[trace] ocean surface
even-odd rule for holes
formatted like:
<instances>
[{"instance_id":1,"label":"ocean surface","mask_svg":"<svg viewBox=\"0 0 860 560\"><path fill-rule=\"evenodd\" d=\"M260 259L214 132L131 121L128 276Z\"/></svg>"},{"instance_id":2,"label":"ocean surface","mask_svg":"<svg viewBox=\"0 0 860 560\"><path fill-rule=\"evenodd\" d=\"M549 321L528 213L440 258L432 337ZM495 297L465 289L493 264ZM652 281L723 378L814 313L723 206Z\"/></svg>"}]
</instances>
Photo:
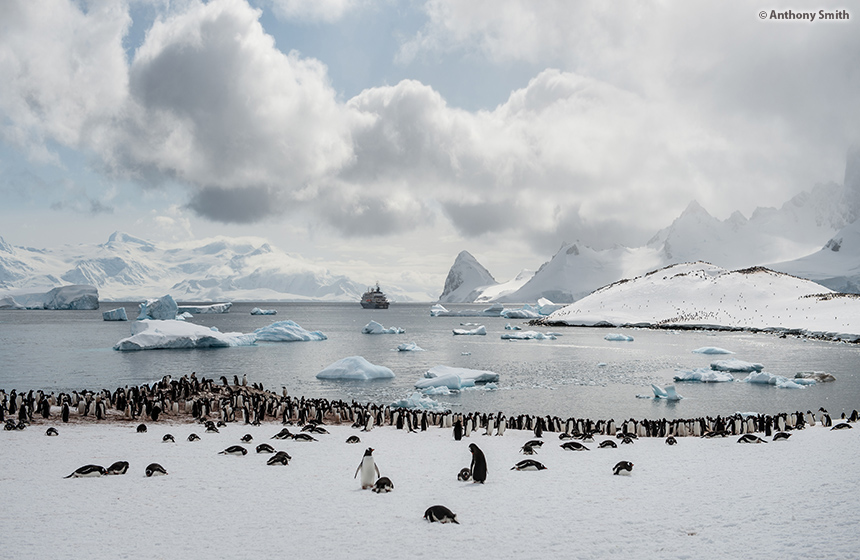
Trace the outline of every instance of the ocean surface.
<instances>
[{"instance_id":1,"label":"ocean surface","mask_svg":"<svg viewBox=\"0 0 860 560\"><path fill-rule=\"evenodd\" d=\"M504 411L507 415L525 413L598 418L680 418L741 412L773 413L826 408L834 416L860 408L860 346L765 334L572 328L531 328L521 320L481 317L446 318L429 316L430 304L394 304L389 310L366 310L353 303L236 303L227 314L196 315L189 321L225 332L249 332L277 321L292 319L308 330L320 330L329 337L325 342L260 343L251 347L123 352L113 350L114 343L130 335L130 322L103 322L101 312L123 305L130 318L137 317L138 303L114 304L103 302L99 311L0 311L0 389L57 391L108 389L156 381L166 374L176 377L193 372L211 378L242 376L275 390L285 387L294 396L337 398L386 404L409 396L427 369L439 365L489 370L501 375L495 387L479 387L432 398L455 411ZM744 383L676 383L677 390L684 398L676 403L636 396L653 394L650 385L670 385L677 369L707 368L712 361L731 357L764 364L766 372L791 377L798 371L822 371L835 375L836 381L796 390ZM314 377L322 368L341 358L356 355L395 371L395 379L361 382L321 381ZM506 341L499 338L508 323L532 330L561 333L557 340ZM365 335L360 330L371 320L405 329L401 335ZM465 321L486 325L487 336L453 336L451 331ZM691 352L706 345L734 351L733 355L704 355ZM614 342L603 339L608 333L622 333L634 337L633 342ZM403 342L415 342L425 352L397 352L396 347ZM278 310L277 316L254 316L249 313L253 306ZM481 308L474 305L452 306L448 309ZM738 381L747 374L734 374Z\"/></svg>"}]
</instances>

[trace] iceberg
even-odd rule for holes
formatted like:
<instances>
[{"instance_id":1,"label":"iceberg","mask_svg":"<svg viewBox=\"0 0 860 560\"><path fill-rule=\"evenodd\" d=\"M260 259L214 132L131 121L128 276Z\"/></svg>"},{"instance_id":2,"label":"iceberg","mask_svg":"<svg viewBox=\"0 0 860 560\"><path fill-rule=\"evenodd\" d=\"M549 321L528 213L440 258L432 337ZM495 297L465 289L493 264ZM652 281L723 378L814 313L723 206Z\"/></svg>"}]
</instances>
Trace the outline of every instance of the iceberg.
<instances>
[{"instance_id":1,"label":"iceberg","mask_svg":"<svg viewBox=\"0 0 860 560\"><path fill-rule=\"evenodd\" d=\"M835 381L835 377L831 374L823 372L800 372L796 373L794 381L798 383L798 379L811 379L817 382L828 382Z\"/></svg>"},{"instance_id":2,"label":"iceberg","mask_svg":"<svg viewBox=\"0 0 860 560\"><path fill-rule=\"evenodd\" d=\"M569 304L556 304L545 298L542 297L537 300L537 309L541 315L549 315L554 312L567 306Z\"/></svg>"},{"instance_id":3,"label":"iceberg","mask_svg":"<svg viewBox=\"0 0 860 560\"><path fill-rule=\"evenodd\" d=\"M652 390L654 394L654 398L659 399L663 399L671 401L677 401L682 399L683 397L677 394L674 385L669 385L664 388L662 388L654 384L651 384Z\"/></svg>"},{"instance_id":4,"label":"iceberg","mask_svg":"<svg viewBox=\"0 0 860 560\"><path fill-rule=\"evenodd\" d=\"M374 321L370 321L362 330L362 334L401 334L405 333L405 330L397 327L386 328L378 322Z\"/></svg>"},{"instance_id":5,"label":"iceberg","mask_svg":"<svg viewBox=\"0 0 860 560\"><path fill-rule=\"evenodd\" d=\"M630 342L634 340L633 337L617 333L612 333L604 336L604 339L608 341L621 341Z\"/></svg>"},{"instance_id":6,"label":"iceberg","mask_svg":"<svg viewBox=\"0 0 860 560\"><path fill-rule=\"evenodd\" d=\"M206 348L240 346L249 346L254 344L256 335L237 333L221 333L215 329L175 320L162 320L142 319L131 324L132 336L121 340L114 346L114 350L125 351L131 351L155 349L169 349Z\"/></svg>"},{"instance_id":7,"label":"iceberg","mask_svg":"<svg viewBox=\"0 0 860 560\"><path fill-rule=\"evenodd\" d=\"M807 385L816 383L811 379L791 379L781 376L768 373L763 372L751 372L746 378L742 380L743 382L759 384L766 384L773 385L779 388L790 389L802 389Z\"/></svg>"},{"instance_id":8,"label":"iceberg","mask_svg":"<svg viewBox=\"0 0 860 560\"><path fill-rule=\"evenodd\" d=\"M440 304L434 304L430 310L431 317L500 317L502 312L504 311L504 307L500 304L495 304L483 310L468 309L464 310L451 311Z\"/></svg>"},{"instance_id":9,"label":"iceberg","mask_svg":"<svg viewBox=\"0 0 860 560\"><path fill-rule=\"evenodd\" d=\"M724 349L716 347L703 347L692 350L693 353L705 354L709 355L720 354L734 354L734 352Z\"/></svg>"},{"instance_id":10,"label":"iceberg","mask_svg":"<svg viewBox=\"0 0 860 560\"><path fill-rule=\"evenodd\" d=\"M68 285L55 288L46 293L18 294L14 296L7 296L0 300L0 309L30 309L59 310L95 310L99 308L98 291L96 287L91 285Z\"/></svg>"},{"instance_id":11,"label":"iceberg","mask_svg":"<svg viewBox=\"0 0 860 560\"><path fill-rule=\"evenodd\" d=\"M709 383L730 382L734 381L734 377L729 373L702 368L698 368L693 370L678 370L678 372L674 377L675 382L696 382Z\"/></svg>"},{"instance_id":12,"label":"iceberg","mask_svg":"<svg viewBox=\"0 0 860 560\"><path fill-rule=\"evenodd\" d=\"M219 303L207 305L195 306L178 306L178 313L186 312L194 314L204 314L223 313L227 313L233 304L230 301L225 303Z\"/></svg>"},{"instance_id":13,"label":"iceberg","mask_svg":"<svg viewBox=\"0 0 860 560\"><path fill-rule=\"evenodd\" d=\"M124 307L118 308L103 312L103 321L127 321L128 319L126 311Z\"/></svg>"},{"instance_id":14,"label":"iceberg","mask_svg":"<svg viewBox=\"0 0 860 560\"><path fill-rule=\"evenodd\" d=\"M487 333L485 326L481 325L477 327L472 329L453 329L453 335L486 335Z\"/></svg>"},{"instance_id":15,"label":"iceberg","mask_svg":"<svg viewBox=\"0 0 860 560\"><path fill-rule=\"evenodd\" d=\"M732 358L733 359L721 360L710 363L710 368L715 371L745 373L758 372L762 371L764 367L763 364L752 363Z\"/></svg>"},{"instance_id":16,"label":"iceberg","mask_svg":"<svg viewBox=\"0 0 860 560\"><path fill-rule=\"evenodd\" d=\"M178 307L174 299L169 294L157 299L150 299L140 304L140 312L137 318L139 320L153 319L156 320L170 320L175 319L178 312Z\"/></svg>"},{"instance_id":17,"label":"iceberg","mask_svg":"<svg viewBox=\"0 0 860 560\"><path fill-rule=\"evenodd\" d=\"M315 341L327 340L327 336L319 331L308 331L293 321L291 320L282 321L276 322L268 326L259 328L254 331L253 335L257 341L274 342Z\"/></svg>"},{"instance_id":18,"label":"iceberg","mask_svg":"<svg viewBox=\"0 0 860 560\"><path fill-rule=\"evenodd\" d=\"M508 322L505 326L505 330L514 330L518 331L522 330L522 327L518 326L513 326L509 323Z\"/></svg>"},{"instance_id":19,"label":"iceberg","mask_svg":"<svg viewBox=\"0 0 860 560\"><path fill-rule=\"evenodd\" d=\"M339 360L326 367L317 374L315 378L327 380L338 380L361 381L376 379L383 379L394 378L395 376L392 370L386 367L372 364L364 358L360 356L351 356Z\"/></svg>"},{"instance_id":20,"label":"iceberg","mask_svg":"<svg viewBox=\"0 0 860 560\"><path fill-rule=\"evenodd\" d=\"M542 315L537 310L529 305L524 305L524 307L517 309L503 309L500 314L501 317L512 319L525 319L538 318Z\"/></svg>"},{"instance_id":21,"label":"iceberg","mask_svg":"<svg viewBox=\"0 0 860 560\"><path fill-rule=\"evenodd\" d=\"M258 307L254 307L250 312L251 315L276 315L278 310L272 309L262 309Z\"/></svg>"},{"instance_id":22,"label":"iceberg","mask_svg":"<svg viewBox=\"0 0 860 560\"><path fill-rule=\"evenodd\" d=\"M528 340L532 339L537 340L555 340L556 336L548 333L546 334L535 331L518 331L520 332L504 333L501 335L501 339L506 340Z\"/></svg>"},{"instance_id":23,"label":"iceberg","mask_svg":"<svg viewBox=\"0 0 860 560\"><path fill-rule=\"evenodd\" d=\"M410 397L393 402L390 406L393 408L401 408L425 410L440 412L447 410L445 407L429 398L422 396L422 393L414 392Z\"/></svg>"},{"instance_id":24,"label":"iceberg","mask_svg":"<svg viewBox=\"0 0 860 560\"><path fill-rule=\"evenodd\" d=\"M421 390L439 387L446 387L450 390L457 391L480 384L484 384L498 381L499 375L494 372L483 370L477 370L439 365L433 367L425 373L424 378L415 383L415 388Z\"/></svg>"},{"instance_id":25,"label":"iceberg","mask_svg":"<svg viewBox=\"0 0 860 560\"><path fill-rule=\"evenodd\" d=\"M413 342L409 343L403 343L398 345L397 350L401 352L412 351L424 351L424 348L419 347L416 343Z\"/></svg>"}]
</instances>

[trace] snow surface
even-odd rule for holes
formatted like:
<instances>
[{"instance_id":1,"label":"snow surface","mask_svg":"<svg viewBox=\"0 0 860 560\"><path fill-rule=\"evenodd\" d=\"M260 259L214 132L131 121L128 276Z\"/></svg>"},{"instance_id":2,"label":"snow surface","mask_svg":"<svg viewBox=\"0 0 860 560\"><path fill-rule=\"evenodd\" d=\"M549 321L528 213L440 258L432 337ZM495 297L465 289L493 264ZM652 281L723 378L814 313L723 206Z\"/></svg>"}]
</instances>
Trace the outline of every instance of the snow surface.
<instances>
[{"instance_id":1,"label":"snow surface","mask_svg":"<svg viewBox=\"0 0 860 560\"><path fill-rule=\"evenodd\" d=\"M860 429L834 431L818 426L794 432L788 442L741 446L734 438L678 438L678 445L668 446L659 438L641 438L633 444L575 454L561 449L550 433L537 458L549 468L538 472L511 471L532 432L509 430L501 437L477 435L454 442L451 429L432 428L416 434L383 426L364 433L345 425L332 426L313 443L271 440L281 424L267 423L257 426L230 424L216 434L207 434L196 424L149 422L146 434L135 433L136 422L109 424L62 424L55 420L60 436L46 438L44 422L22 431L0 431L3 452L0 494L10 508L3 517L4 549L9 557L42 558L81 556L95 560L118 558L270 558L274 551L287 551L290 558L398 558L415 557L484 559L515 558L651 559L656 558L854 558L860 549L858 456ZM353 476L366 447L372 447L381 474L393 480L395 491L383 495L361 490ZM478 444L488 460L488 478L484 485L457 481L457 472L470 463L469 443ZM71 479L62 478L85 463L107 466L118 459L130 462L129 472L123 476ZM269 455L256 455L252 446L265 441L294 457L288 466L266 466ZM460 525L429 523L421 518L426 508L441 503L457 514ZM244 458L217 454L247 432L255 439ZM635 464L631 477L612 476L612 466L622 459ZM146 479L143 468L153 461L163 464L169 475ZM359 435L361 445L344 444L349 435ZM161 443L165 433L174 434L177 444ZM185 441L192 431L201 435L198 443Z\"/></svg>"},{"instance_id":2,"label":"snow surface","mask_svg":"<svg viewBox=\"0 0 860 560\"><path fill-rule=\"evenodd\" d=\"M630 280L621 281L601 289L545 318L548 323L588 326L655 326L665 328L725 328L791 331L828 339L853 341L860 340L860 297L838 295L814 282L761 268L731 271L706 263L698 262L671 266Z\"/></svg>"},{"instance_id":3,"label":"snow surface","mask_svg":"<svg viewBox=\"0 0 860 560\"><path fill-rule=\"evenodd\" d=\"M209 348L253 345L256 340L255 334L229 333L222 333L213 328L209 328L181 321L144 319L130 323L132 335L115 343L114 350L127 351L165 349Z\"/></svg>"},{"instance_id":4,"label":"snow surface","mask_svg":"<svg viewBox=\"0 0 860 560\"><path fill-rule=\"evenodd\" d=\"M361 356L351 356L339 360L327 366L316 375L317 379L360 381L376 379L381 379L394 378L395 375L392 370L384 366L374 365Z\"/></svg>"},{"instance_id":5,"label":"snow surface","mask_svg":"<svg viewBox=\"0 0 860 560\"><path fill-rule=\"evenodd\" d=\"M386 328L381 324L375 321L371 321L362 328L362 333L367 334L401 334L406 333L404 329L398 327L394 327Z\"/></svg>"},{"instance_id":6,"label":"snow surface","mask_svg":"<svg viewBox=\"0 0 860 560\"><path fill-rule=\"evenodd\" d=\"M856 221L837 232L820 250L809 255L790 261L767 265L772 269L812 280L838 292L860 293L860 221Z\"/></svg>"},{"instance_id":7,"label":"snow surface","mask_svg":"<svg viewBox=\"0 0 860 560\"><path fill-rule=\"evenodd\" d=\"M103 312L103 320L108 321L128 321L127 313L124 307L114 309Z\"/></svg>"}]
</instances>

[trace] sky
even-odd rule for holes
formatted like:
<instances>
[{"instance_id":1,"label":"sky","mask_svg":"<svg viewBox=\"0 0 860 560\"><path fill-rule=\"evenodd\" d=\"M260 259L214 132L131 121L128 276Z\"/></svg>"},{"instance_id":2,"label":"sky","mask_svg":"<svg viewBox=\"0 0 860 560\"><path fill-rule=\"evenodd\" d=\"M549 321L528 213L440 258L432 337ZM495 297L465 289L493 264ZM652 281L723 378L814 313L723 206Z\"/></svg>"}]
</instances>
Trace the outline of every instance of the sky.
<instances>
[{"instance_id":1,"label":"sky","mask_svg":"<svg viewBox=\"0 0 860 560\"><path fill-rule=\"evenodd\" d=\"M695 200L721 220L737 209L747 216L758 206L779 207L794 195L827 181L842 183L846 153L860 144L860 13L828 0L802 9L817 19L799 19L798 5L774 0L568 2L420 0L12 0L0 4L0 233L13 246L54 247L67 243L101 243L116 229L157 242L223 235L264 237L281 249L355 278L440 287L457 253L467 249L502 282L549 259L563 242L580 241L599 250L617 244L639 247ZM820 18L841 11L841 19Z\"/></svg>"}]
</instances>

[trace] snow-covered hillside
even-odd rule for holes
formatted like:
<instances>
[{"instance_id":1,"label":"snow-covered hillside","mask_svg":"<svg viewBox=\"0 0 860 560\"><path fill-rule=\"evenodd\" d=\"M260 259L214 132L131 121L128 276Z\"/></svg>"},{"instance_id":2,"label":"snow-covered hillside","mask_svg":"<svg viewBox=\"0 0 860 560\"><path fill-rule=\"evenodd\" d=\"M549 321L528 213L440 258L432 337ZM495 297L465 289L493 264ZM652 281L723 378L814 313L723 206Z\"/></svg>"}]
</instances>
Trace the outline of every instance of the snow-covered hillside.
<instances>
[{"instance_id":1,"label":"snow-covered hillside","mask_svg":"<svg viewBox=\"0 0 860 560\"><path fill-rule=\"evenodd\" d=\"M623 280L603 288L547 317L547 323L588 326L603 325L630 325L676 327L722 327L748 329L798 330L831 338L854 340L860 339L860 296L839 295L813 282L760 267L731 271L704 262L697 262L669 266L630 280Z\"/></svg>"},{"instance_id":2,"label":"snow-covered hillside","mask_svg":"<svg viewBox=\"0 0 860 560\"><path fill-rule=\"evenodd\" d=\"M333 274L325 268L279 250L260 238L250 237L232 238L220 237L177 243L157 244L116 231L106 243L97 245L68 245L53 249L39 249L14 247L0 238L0 292L12 294L69 284L91 284L98 288L101 300L119 301L144 299L170 293L176 300L191 301L245 300L254 301L319 300L324 301L357 301L367 287L343 276ZM385 287L389 298L399 302L409 300L411 296L391 287Z\"/></svg>"},{"instance_id":3,"label":"snow-covered hillside","mask_svg":"<svg viewBox=\"0 0 860 560\"><path fill-rule=\"evenodd\" d=\"M769 265L772 269L809 279L838 292L860 293L860 220L842 229L822 247L819 251L796 260Z\"/></svg>"}]
</instances>

